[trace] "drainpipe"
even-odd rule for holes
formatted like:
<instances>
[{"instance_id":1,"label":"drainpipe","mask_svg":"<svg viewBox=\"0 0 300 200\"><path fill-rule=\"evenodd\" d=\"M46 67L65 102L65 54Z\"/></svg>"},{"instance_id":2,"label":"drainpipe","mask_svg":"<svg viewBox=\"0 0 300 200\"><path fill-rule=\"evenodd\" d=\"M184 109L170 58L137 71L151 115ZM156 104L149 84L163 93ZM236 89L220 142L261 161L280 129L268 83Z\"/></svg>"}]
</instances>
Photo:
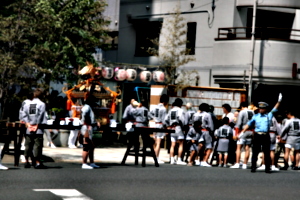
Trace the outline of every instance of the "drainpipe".
<instances>
[{"instance_id":1,"label":"drainpipe","mask_svg":"<svg viewBox=\"0 0 300 200\"><path fill-rule=\"evenodd\" d=\"M252 77L253 73L254 59L255 41L255 30L256 16L257 4L257 0L254 0L253 9L252 27L251 38L251 47L250 51L251 53L250 61L249 78L248 95L248 104L250 105L252 102Z\"/></svg>"}]
</instances>

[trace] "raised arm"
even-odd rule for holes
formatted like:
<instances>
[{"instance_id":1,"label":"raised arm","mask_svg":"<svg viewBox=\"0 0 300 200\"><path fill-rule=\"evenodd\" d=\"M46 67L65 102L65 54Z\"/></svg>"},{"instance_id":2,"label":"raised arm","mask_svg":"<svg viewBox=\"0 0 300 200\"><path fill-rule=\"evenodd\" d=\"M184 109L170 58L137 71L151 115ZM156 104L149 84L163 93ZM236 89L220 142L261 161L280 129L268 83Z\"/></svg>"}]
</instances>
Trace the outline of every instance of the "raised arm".
<instances>
[{"instance_id":1,"label":"raised arm","mask_svg":"<svg viewBox=\"0 0 300 200\"><path fill-rule=\"evenodd\" d=\"M276 110L277 110L282 100L282 95L283 94L279 93L278 101L274 107Z\"/></svg>"}]
</instances>

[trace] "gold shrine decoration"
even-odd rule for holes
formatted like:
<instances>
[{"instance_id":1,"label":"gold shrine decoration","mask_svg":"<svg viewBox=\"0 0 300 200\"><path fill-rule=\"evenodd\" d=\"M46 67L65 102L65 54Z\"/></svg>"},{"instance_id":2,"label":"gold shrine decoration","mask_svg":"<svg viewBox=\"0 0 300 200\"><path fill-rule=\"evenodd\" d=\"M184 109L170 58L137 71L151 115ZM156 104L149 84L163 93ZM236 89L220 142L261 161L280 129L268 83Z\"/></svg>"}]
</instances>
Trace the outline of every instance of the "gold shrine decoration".
<instances>
[{"instance_id":1,"label":"gold shrine decoration","mask_svg":"<svg viewBox=\"0 0 300 200\"><path fill-rule=\"evenodd\" d=\"M67 104L67 108L69 111L74 104L75 106L75 101L74 103L72 99L81 98L85 99L89 96L87 95L92 95L96 98L98 99L102 99L102 101L109 100L111 102L107 108L108 108L111 114L112 114L116 112L116 107L117 103L121 101L116 98L120 95L121 95L121 90L119 89L118 88L117 92L112 90L108 87L106 87L96 78L95 77L97 69L89 62L86 62L87 66L83 67L79 72L80 75L90 75L91 78L82 81L78 84L76 85L72 88L68 90L67 87L63 87L62 90L66 95L68 99ZM107 92L102 94L101 90L101 86ZM95 86L95 90L91 91L92 86Z\"/></svg>"},{"instance_id":2,"label":"gold shrine decoration","mask_svg":"<svg viewBox=\"0 0 300 200\"><path fill-rule=\"evenodd\" d=\"M77 73L81 75L85 75L89 74L93 79L96 73L96 70L93 65L93 64L87 61L86 64L87 62L87 66L84 67Z\"/></svg>"}]
</instances>

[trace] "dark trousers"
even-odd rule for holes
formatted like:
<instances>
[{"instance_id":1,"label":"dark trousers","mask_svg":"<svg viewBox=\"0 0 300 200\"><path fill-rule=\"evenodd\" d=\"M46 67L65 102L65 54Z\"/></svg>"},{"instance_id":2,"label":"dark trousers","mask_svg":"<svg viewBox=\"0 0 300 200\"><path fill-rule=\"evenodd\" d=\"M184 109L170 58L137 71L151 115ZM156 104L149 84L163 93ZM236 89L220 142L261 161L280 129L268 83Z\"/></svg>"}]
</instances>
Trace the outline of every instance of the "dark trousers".
<instances>
[{"instance_id":1,"label":"dark trousers","mask_svg":"<svg viewBox=\"0 0 300 200\"><path fill-rule=\"evenodd\" d=\"M280 157L281 152L285 152L285 143L277 143L276 145L274 163L276 167L278 163L278 161ZM288 162L287 164L284 160L284 163L285 167L288 167Z\"/></svg>"},{"instance_id":2,"label":"dark trousers","mask_svg":"<svg viewBox=\"0 0 300 200\"><path fill-rule=\"evenodd\" d=\"M264 160L265 166L266 171L270 171L270 134L260 135L256 133L254 135L252 149L252 164L251 169L256 169L256 163L258 158L258 154L262 151L264 154Z\"/></svg>"},{"instance_id":3,"label":"dark trousers","mask_svg":"<svg viewBox=\"0 0 300 200\"><path fill-rule=\"evenodd\" d=\"M36 160L40 161L42 155L43 141L43 134L34 134L30 135L26 134L25 137L25 150L24 155L28 157L30 157L32 155L32 151L35 159Z\"/></svg>"}]
</instances>

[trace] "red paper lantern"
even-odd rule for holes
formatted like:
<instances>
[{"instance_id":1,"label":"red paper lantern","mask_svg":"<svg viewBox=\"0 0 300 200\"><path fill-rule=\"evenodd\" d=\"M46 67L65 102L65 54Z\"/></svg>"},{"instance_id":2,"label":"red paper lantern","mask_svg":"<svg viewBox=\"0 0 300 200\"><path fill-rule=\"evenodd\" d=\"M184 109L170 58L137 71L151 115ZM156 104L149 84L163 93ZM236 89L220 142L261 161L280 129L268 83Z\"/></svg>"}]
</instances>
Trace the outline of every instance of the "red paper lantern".
<instances>
[{"instance_id":1,"label":"red paper lantern","mask_svg":"<svg viewBox=\"0 0 300 200\"><path fill-rule=\"evenodd\" d=\"M123 69L115 68L115 80L119 81L123 81L127 78L127 74L125 69Z\"/></svg>"},{"instance_id":2,"label":"red paper lantern","mask_svg":"<svg viewBox=\"0 0 300 200\"><path fill-rule=\"evenodd\" d=\"M128 69L126 70L127 76L126 80L130 81L134 81L136 79L137 75L137 74L136 70L132 69Z\"/></svg>"},{"instance_id":3,"label":"red paper lantern","mask_svg":"<svg viewBox=\"0 0 300 200\"><path fill-rule=\"evenodd\" d=\"M156 82L164 82L164 77L165 79L164 72L160 71L154 71L153 74L153 80Z\"/></svg>"},{"instance_id":4,"label":"red paper lantern","mask_svg":"<svg viewBox=\"0 0 300 200\"><path fill-rule=\"evenodd\" d=\"M143 71L140 73L140 77L141 81L146 83L151 81L151 72L149 71Z\"/></svg>"},{"instance_id":5,"label":"red paper lantern","mask_svg":"<svg viewBox=\"0 0 300 200\"><path fill-rule=\"evenodd\" d=\"M114 73L114 72L113 68L107 67L103 67L102 70L102 76L106 79L111 79L113 77Z\"/></svg>"}]
</instances>

